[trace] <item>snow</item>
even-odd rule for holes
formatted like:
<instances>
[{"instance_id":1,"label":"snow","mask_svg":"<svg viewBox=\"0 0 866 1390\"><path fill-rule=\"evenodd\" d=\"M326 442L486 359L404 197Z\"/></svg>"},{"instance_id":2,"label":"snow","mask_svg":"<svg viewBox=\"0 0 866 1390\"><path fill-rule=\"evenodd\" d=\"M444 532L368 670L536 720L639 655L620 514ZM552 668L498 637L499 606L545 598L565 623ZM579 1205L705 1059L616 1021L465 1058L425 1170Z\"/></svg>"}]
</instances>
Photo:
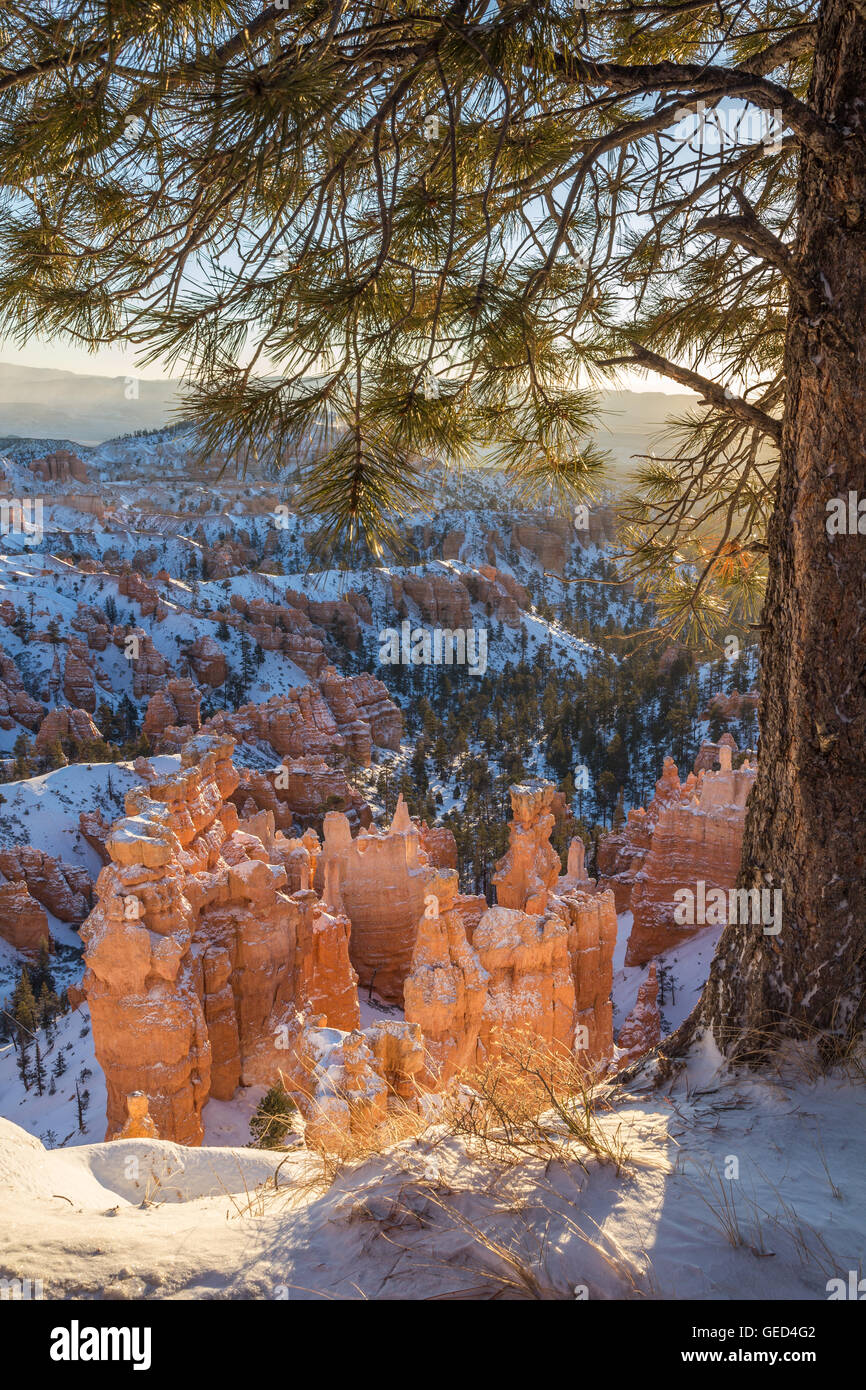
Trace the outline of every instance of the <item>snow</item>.
<instances>
[{"instance_id":1,"label":"snow","mask_svg":"<svg viewBox=\"0 0 866 1390\"><path fill-rule=\"evenodd\" d=\"M624 1092L611 1091L599 1122L606 1135L618 1134L628 1152L620 1171L570 1142L560 1162L530 1157L496 1170L441 1124L341 1172L331 1186L313 1183L317 1163L309 1155L217 1146L195 1150L156 1141L131 1140L47 1150L10 1121L0 1121L0 1220L4 1233L3 1270L44 1282L45 1297L387 1298L488 1297L502 1290L521 1264L545 1298L751 1299L759 1301L826 1299L828 1281L860 1270L866 1250L866 1183L858 1137L866 1120L865 1088L841 1075L813 1082L792 1057L787 1070L772 1078L725 1074L711 1049L699 1049L686 1075L662 1093L645 1079ZM496 1253L495 1242L511 1251L517 1265Z\"/></svg>"},{"instance_id":2,"label":"snow","mask_svg":"<svg viewBox=\"0 0 866 1390\"><path fill-rule=\"evenodd\" d=\"M44 1029L39 1031L39 1043L46 1074L44 1094L40 1097L33 1081L26 1090L18 1072L15 1049L12 1044L0 1045L0 1113L51 1148L92 1140L102 1140L105 1134L106 1094L104 1075L95 1057L89 1013L85 1005L58 1019L54 1041L49 1043ZM88 1093L84 1100L83 1130L79 1127L76 1081L80 1094ZM63 1076L54 1075L57 1058L62 1053L65 1066ZM55 1094L49 1093L52 1074ZM31 1046L30 1059L32 1073L33 1051ZM59 981L59 972L54 970L55 978Z\"/></svg>"},{"instance_id":3,"label":"snow","mask_svg":"<svg viewBox=\"0 0 866 1390\"><path fill-rule=\"evenodd\" d=\"M708 926L689 939L658 955L655 960L658 972L669 972L663 989L660 977L659 1005L662 1017L662 1037L672 1033L691 1012L702 992L722 927ZM639 987L648 974L649 966L626 967L624 963L626 950L633 919L631 911L618 914L618 933L613 962L613 1018L615 1035L635 1005Z\"/></svg>"}]
</instances>

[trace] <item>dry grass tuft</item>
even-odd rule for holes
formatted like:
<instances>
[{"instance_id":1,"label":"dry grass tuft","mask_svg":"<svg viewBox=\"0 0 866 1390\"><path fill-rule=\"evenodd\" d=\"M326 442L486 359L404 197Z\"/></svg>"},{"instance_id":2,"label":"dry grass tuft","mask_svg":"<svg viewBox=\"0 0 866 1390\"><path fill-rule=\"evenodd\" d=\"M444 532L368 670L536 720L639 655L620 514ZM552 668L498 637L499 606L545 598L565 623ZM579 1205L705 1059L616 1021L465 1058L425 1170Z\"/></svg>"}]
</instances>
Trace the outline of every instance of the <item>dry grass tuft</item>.
<instances>
[{"instance_id":1,"label":"dry grass tuft","mask_svg":"<svg viewBox=\"0 0 866 1390\"><path fill-rule=\"evenodd\" d=\"M496 1040L495 1048L487 1061L461 1077L462 1085L449 1093L442 1117L450 1132L466 1141L471 1151L496 1162L517 1163L529 1157L580 1163L585 1169L588 1154L605 1164L612 1164L619 1174L629 1159L618 1125L613 1133L599 1121L599 1112L612 1110L608 1100L609 1088L599 1084L595 1073L570 1054L525 1033L511 1033Z\"/></svg>"}]
</instances>

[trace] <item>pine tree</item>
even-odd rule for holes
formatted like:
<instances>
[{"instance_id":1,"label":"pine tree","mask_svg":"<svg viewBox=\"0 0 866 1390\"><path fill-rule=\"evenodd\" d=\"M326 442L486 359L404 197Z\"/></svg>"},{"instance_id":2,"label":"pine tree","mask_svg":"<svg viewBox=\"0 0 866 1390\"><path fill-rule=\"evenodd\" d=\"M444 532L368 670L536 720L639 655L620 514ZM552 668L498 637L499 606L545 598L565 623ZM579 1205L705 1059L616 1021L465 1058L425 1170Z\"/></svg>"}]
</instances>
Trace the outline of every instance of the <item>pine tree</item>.
<instances>
[{"instance_id":1,"label":"pine tree","mask_svg":"<svg viewBox=\"0 0 866 1390\"><path fill-rule=\"evenodd\" d=\"M44 1092L46 1078L46 1074L44 1064L38 1039L35 1042L35 1049L33 1073L33 1081L36 1087L38 1095L41 1097Z\"/></svg>"},{"instance_id":2,"label":"pine tree","mask_svg":"<svg viewBox=\"0 0 866 1390\"><path fill-rule=\"evenodd\" d=\"M32 991L35 997L39 997L46 985L49 992L54 993L56 989L55 981L51 969L51 958L48 944L44 940L40 946L36 965L28 970Z\"/></svg>"},{"instance_id":3,"label":"pine tree","mask_svg":"<svg viewBox=\"0 0 866 1390\"><path fill-rule=\"evenodd\" d=\"M273 1084L262 1098L250 1123L250 1130L253 1137L253 1147L268 1149L278 1149L282 1147L284 1139L296 1112L296 1106L281 1082Z\"/></svg>"},{"instance_id":4,"label":"pine tree","mask_svg":"<svg viewBox=\"0 0 866 1390\"><path fill-rule=\"evenodd\" d=\"M725 634L736 623L762 621L761 757L744 838L741 886L781 886L787 907L781 939L727 930L701 1015L724 1046L747 1052L769 1031L821 1029L842 1047L866 1022L866 875L850 873L866 859L863 645L866 578L858 535L827 533L828 505L866 492L866 386L860 349L866 291L864 89L866 85L866 10L861 0L753 4L546 0L519 6L433 0L419 9L349 0L341 6L186 0L180 25L174 7L96 0L45 20L39 7L13 6L5 15L0 111L6 180L0 314L19 337L49 327L97 345L131 337L183 367L204 456L278 466L288 457L300 478L302 507L323 517L316 542L320 563L401 547L402 519L417 509L426 484L417 459L433 454L456 466L481 442L531 500L591 498L602 462L590 436L596 403L585 383L613 365L665 377L699 396L660 460L645 463L627 537L639 586L654 589L660 620L675 634ZM254 322L257 348L251 364L243 348Z\"/></svg>"},{"instance_id":5,"label":"pine tree","mask_svg":"<svg viewBox=\"0 0 866 1390\"><path fill-rule=\"evenodd\" d=\"M76 1104L76 1109L78 1132L82 1134L86 1132L85 1118L87 1106L87 1092L81 1090L79 1080L76 1078L74 1089Z\"/></svg>"},{"instance_id":6,"label":"pine tree","mask_svg":"<svg viewBox=\"0 0 866 1390\"><path fill-rule=\"evenodd\" d=\"M19 1027L19 1038L23 1033L32 1037L36 1033L38 1026L38 1011L36 1001L34 997L30 975L26 966L21 969L19 978L12 996L10 1011Z\"/></svg>"},{"instance_id":7,"label":"pine tree","mask_svg":"<svg viewBox=\"0 0 866 1390\"><path fill-rule=\"evenodd\" d=\"M19 1037L16 1060L18 1075L24 1086L25 1090L29 1090L32 1079L30 1063L30 1051L31 1039L30 1035L22 1033Z\"/></svg>"}]
</instances>

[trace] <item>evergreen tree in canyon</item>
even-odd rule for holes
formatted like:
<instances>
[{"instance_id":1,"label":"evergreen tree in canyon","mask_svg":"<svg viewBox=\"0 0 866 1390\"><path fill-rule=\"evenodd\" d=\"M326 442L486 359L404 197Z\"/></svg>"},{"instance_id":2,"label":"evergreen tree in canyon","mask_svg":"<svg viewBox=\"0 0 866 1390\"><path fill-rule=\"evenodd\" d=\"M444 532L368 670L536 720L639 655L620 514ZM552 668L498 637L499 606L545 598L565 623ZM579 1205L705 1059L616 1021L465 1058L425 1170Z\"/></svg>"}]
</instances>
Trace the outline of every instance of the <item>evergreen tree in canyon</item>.
<instances>
[{"instance_id":1,"label":"evergreen tree in canyon","mask_svg":"<svg viewBox=\"0 0 866 1390\"><path fill-rule=\"evenodd\" d=\"M602 461L590 442L596 382L618 365L657 374L697 392L701 403L672 433L666 457L646 461L627 538L638 583L653 588L660 617L672 633L726 634L736 622L761 622L760 770L745 829L741 885L783 889L784 927L775 938L756 925L725 930L699 1015L729 1052L751 1054L768 1035L816 1028L840 1046L864 1024L866 586L857 504L866 494L866 140L866 7L862 1L694 0L552 0L290 1L184 0L158 7L130 0L3 8L0 107L4 204L0 316L13 335L65 334L91 345L125 339L185 375L205 454L290 466L308 509L321 516L321 555L398 546L402 516L424 500L426 456L458 469L481 441L528 502L591 498ZM835 499L844 499L844 525L826 526Z\"/></svg>"}]
</instances>

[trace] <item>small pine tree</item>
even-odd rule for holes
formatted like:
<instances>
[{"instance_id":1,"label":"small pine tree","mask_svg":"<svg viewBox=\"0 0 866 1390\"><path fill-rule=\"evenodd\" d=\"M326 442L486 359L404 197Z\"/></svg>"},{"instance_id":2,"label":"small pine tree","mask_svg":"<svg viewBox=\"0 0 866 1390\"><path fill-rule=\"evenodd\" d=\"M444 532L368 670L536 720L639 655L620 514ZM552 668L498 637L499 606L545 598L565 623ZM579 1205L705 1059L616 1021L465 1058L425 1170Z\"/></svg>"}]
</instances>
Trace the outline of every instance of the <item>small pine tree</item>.
<instances>
[{"instance_id":1,"label":"small pine tree","mask_svg":"<svg viewBox=\"0 0 866 1390\"><path fill-rule=\"evenodd\" d=\"M31 1078L29 1049L31 1039L26 1035L20 1035L17 1057L17 1066L18 1074L24 1086L25 1090L29 1090Z\"/></svg>"},{"instance_id":2,"label":"small pine tree","mask_svg":"<svg viewBox=\"0 0 866 1390\"><path fill-rule=\"evenodd\" d=\"M87 1102L85 1097L88 1093L81 1091L78 1080L75 1081L75 1093L78 1130L81 1134L85 1134L85 1114Z\"/></svg>"},{"instance_id":3,"label":"small pine tree","mask_svg":"<svg viewBox=\"0 0 866 1390\"><path fill-rule=\"evenodd\" d=\"M38 1024L38 1011L33 992L31 978L26 965L22 970L12 996L11 1007L10 1011L19 1027L19 1035L24 1034L32 1036L36 1031Z\"/></svg>"},{"instance_id":4,"label":"small pine tree","mask_svg":"<svg viewBox=\"0 0 866 1390\"><path fill-rule=\"evenodd\" d=\"M52 994L56 988L50 962L50 950L47 942L43 940L40 945L39 953L36 965L29 971L32 990L35 997L39 997L45 985Z\"/></svg>"},{"instance_id":5,"label":"small pine tree","mask_svg":"<svg viewBox=\"0 0 866 1390\"><path fill-rule=\"evenodd\" d=\"M274 1084L262 1098L250 1122L250 1129L253 1139L250 1146L267 1149L278 1149L283 1147L283 1141L296 1111L296 1106L281 1081Z\"/></svg>"},{"instance_id":6,"label":"small pine tree","mask_svg":"<svg viewBox=\"0 0 866 1390\"><path fill-rule=\"evenodd\" d=\"M44 1094L44 1090L46 1078L45 1068L38 1040L38 1038L35 1043L35 1051L33 1077L37 1092L40 1097Z\"/></svg>"}]
</instances>

